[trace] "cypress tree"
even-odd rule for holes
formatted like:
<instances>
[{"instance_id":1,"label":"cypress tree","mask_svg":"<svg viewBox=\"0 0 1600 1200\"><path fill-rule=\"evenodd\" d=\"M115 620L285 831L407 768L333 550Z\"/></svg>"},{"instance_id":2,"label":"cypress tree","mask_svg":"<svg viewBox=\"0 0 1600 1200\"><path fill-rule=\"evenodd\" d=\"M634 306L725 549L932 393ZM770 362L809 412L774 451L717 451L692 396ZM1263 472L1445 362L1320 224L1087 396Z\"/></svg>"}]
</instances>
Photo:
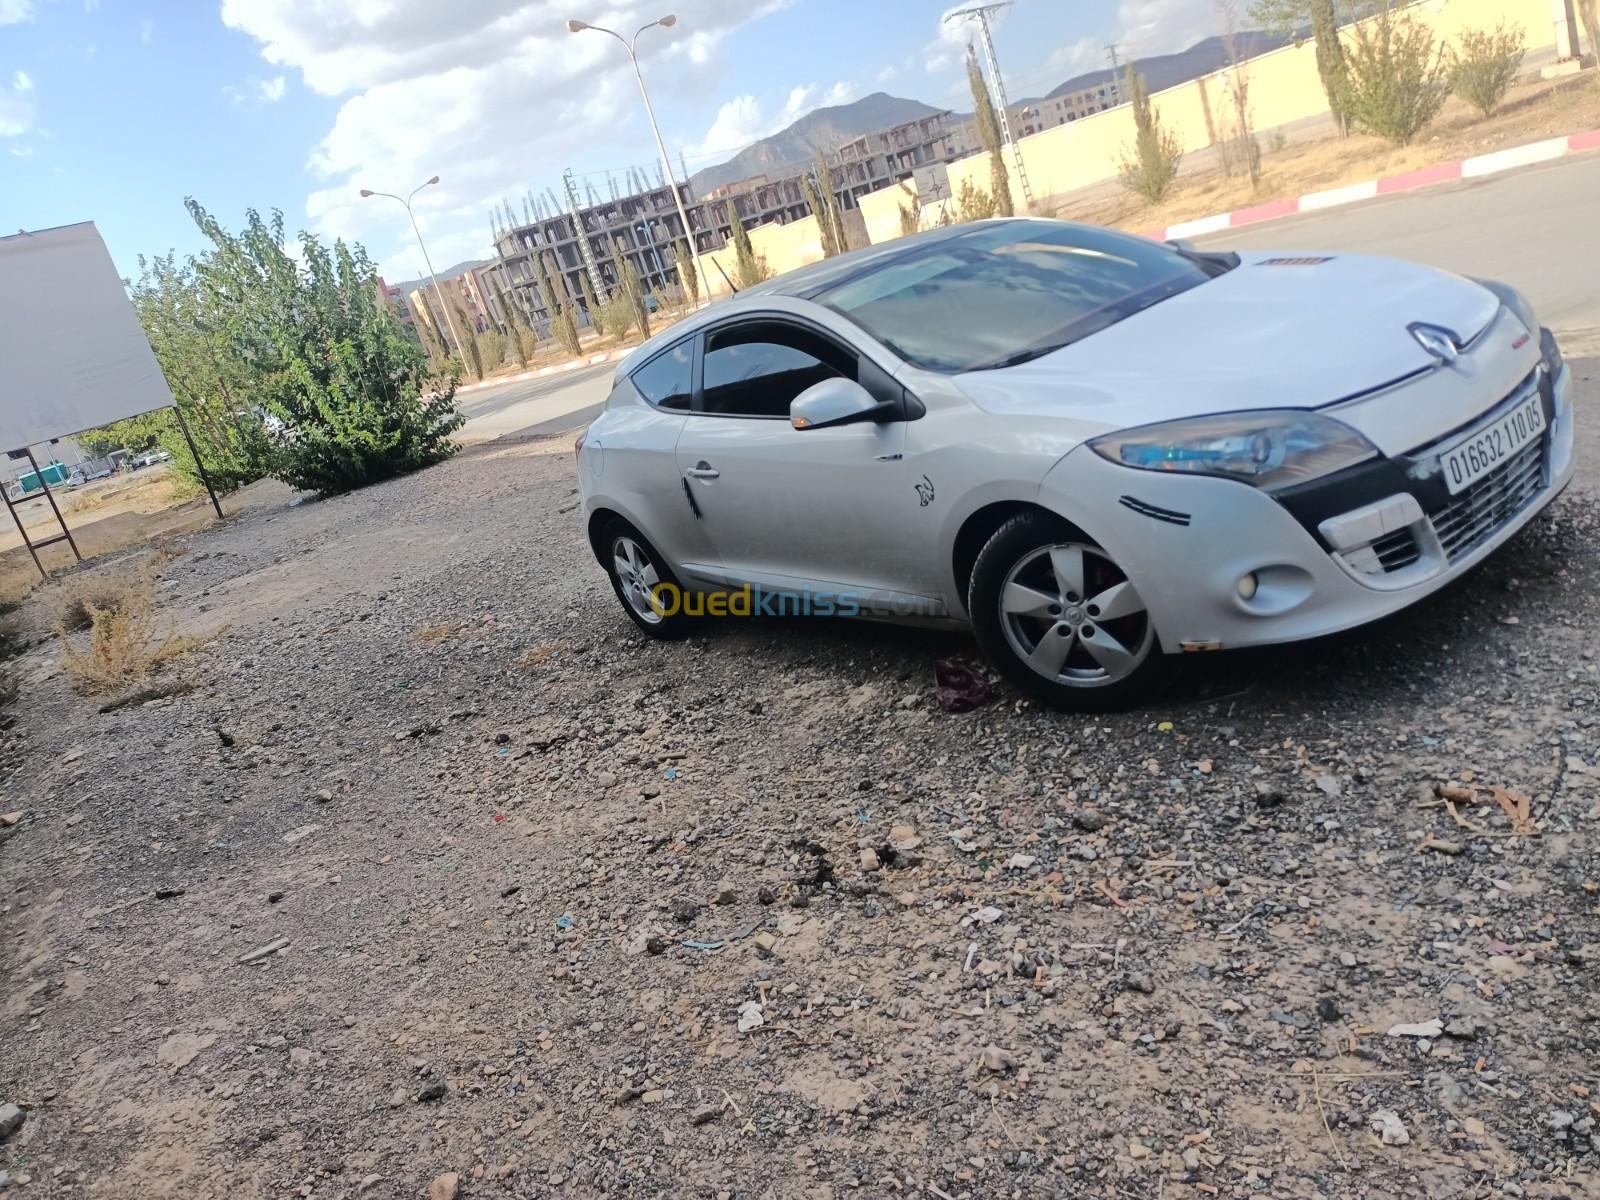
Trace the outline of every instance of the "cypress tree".
<instances>
[{"instance_id":1,"label":"cypress tree","mask_svg":"<svg viewBox=\"0 0 1600 1200\"><path fill-rule=\"evenodd\" d=\"M1003 158L1003 149L999 123L988 88L985 83L973 47L969 44L967 48L966 63L969 84L975 107L975 120L980 141L990 157L991 189L996 215L1013 216L1014 212L1008 177Z\"/></svg>"}]
</instances>

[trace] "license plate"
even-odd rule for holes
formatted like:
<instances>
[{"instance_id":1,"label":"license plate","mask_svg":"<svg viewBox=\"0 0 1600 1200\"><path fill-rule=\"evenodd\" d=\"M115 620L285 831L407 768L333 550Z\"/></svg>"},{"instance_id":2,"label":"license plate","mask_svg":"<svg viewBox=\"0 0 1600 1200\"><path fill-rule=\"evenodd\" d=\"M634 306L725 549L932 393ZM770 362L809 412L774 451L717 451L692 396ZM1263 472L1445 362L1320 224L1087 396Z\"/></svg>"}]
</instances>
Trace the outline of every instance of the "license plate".
<instances>
[{"instance_id":1,"label":"license plate","mask_svg":"<svg viewBox=\"0 0 1600 1200\"><path fill-rule=\"evenodd\" d=\"M1472 433L1439 456L1448 494L1455 495L1490 473L1544 432L1545 424L1541 397L1536 393L1504 416Z\"/></svg>"}]
</instances>

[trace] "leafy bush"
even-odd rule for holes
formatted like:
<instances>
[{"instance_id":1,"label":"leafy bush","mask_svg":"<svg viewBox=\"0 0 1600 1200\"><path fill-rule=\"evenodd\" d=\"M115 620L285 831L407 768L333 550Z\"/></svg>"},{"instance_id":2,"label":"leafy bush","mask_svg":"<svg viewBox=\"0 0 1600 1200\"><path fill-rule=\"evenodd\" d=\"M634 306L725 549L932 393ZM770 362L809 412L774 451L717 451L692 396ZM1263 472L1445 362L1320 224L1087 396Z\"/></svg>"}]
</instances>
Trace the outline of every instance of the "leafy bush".
<instances>
[{"instance_id":1,"label":"leafy bush","mask_svg":"<svg viewBox=\"0 0 1600 1200\"><path fill-rule=\"evenodd\" d=\"M996 215L995 203L991 194L978 187L971 179L962 179L955 196L957 211L956 220L961 223L986 219Z\"/></svg>"},{"instance_id":2,"label":"leafy bush","mask_svg":"<svg viewBox=\"0 0 1600 1200\"><path fill-rule=\"evenodd\" d=\"M1130 66L1127 72L1128 91L1136 127L1136 136L1133 146L1124 150L1119 178L1124 187L1152 204L1164 199L1176 177L1183 152L1182 145L1175 134L1161 125L1159 111L1151 102L1144 78Z\"/></svg>"},{"instance_id":3,"label":"leafy bush","mask_svg":"<svg viewBox=\"0 0 1600 1200\"><path fill-rule=\"evenodd\" d=\"M1436 118L1449 93L1450 84L1443 46L1435 47L1431 29L1407 15L1399 15L1386 7L1370 20L1353 27L1353 37L1347 62L1345 112L1357 126L1400 145L1407 145Z\"/></svg>"},{"instance_id":4,"label":"leafy bush","mask_svg":"<svg viewBox=\"0 0 1600 1200\"><path fill-rule=\"evenodd\" d=\"M293 487L323 494L342 492L437 463L456 451L450 435L465 421L455 402L455 380L430 379L425 351L406 334L378 295L373 266L363 250L336 240L331 250L309 233L300 235L300 262L285 249L281 213L274 213L270 223L251 210L243 233L231 234L191 199L188 209L215 249L196 265L201 285L223 315L225 332L250 365L254 397L279 423L271 473Z\"/></svg>"},{"instance_id":5,"label":"leafy bush","mask_svg":"<svg viewBox=\"0 0 1600 1200\"><path fill-rule=\"evenodd\" d=\"M1494 29L1466 30L1460 36L1450 76L1451 89L1487 117L1499 108L1518 73L1526 51L1525 37L1521 30L1501 25Z\"/></svg>"}]
</instances>

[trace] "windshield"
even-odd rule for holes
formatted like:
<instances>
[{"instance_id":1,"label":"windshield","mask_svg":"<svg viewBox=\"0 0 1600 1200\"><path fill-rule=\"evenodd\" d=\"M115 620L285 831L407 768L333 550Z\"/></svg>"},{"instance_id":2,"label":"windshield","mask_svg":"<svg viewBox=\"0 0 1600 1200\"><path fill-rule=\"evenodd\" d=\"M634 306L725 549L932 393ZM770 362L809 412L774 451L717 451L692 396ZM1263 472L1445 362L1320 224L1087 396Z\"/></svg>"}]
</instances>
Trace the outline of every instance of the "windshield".
<instances>
[{"instance_id":1,"label":"windshield","mask_svg":"<svg viewBox=\"0 0 1600 1200\"><path fill-rule=\"evenodd\" d=\"M811 297L846 316L913 365L930 370L960 372L1010 365L1054 351L1201 283L1227 268L1194 260L1168 247L1134 236L1093 227L1053 221L1011 221L978 226L971 233L931 243L823 290Z\"/></svg>"}]
</instances>

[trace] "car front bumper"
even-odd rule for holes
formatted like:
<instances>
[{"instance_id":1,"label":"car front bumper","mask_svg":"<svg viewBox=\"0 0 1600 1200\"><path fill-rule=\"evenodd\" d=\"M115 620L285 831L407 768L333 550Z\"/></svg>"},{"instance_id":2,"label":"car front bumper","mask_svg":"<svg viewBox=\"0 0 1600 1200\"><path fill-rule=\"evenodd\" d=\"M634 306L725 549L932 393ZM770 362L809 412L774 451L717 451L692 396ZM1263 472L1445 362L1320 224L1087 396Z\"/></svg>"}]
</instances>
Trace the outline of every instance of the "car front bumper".
<instances>
[{"instance_id":1,"label":"car front bumper","mask_svg":"<svg viewBox=\"0 0 1600 1200\"><path fill-rule=\"evenodd\" d=\"M1276 644L1325 635L1373 621L1421 600L1473 568L1548 505L1570 480L1575 465L1571 370L1563 365L1553 378L1541 370L1537 384L1545 399L1547 429L1539 438L1457 497L1448 497L1438 477L1438 450L1456 441L1457 432L1419 449L1275 497L1239 481L1131 469L1103 459L1085 444L1072 451L1045 477L1039 501L1073 522L1110 552L1139 590L1167 652ZM1253 575L1254 595L1241 595L1240 580Z\"/></svg>"}]
</instances>

